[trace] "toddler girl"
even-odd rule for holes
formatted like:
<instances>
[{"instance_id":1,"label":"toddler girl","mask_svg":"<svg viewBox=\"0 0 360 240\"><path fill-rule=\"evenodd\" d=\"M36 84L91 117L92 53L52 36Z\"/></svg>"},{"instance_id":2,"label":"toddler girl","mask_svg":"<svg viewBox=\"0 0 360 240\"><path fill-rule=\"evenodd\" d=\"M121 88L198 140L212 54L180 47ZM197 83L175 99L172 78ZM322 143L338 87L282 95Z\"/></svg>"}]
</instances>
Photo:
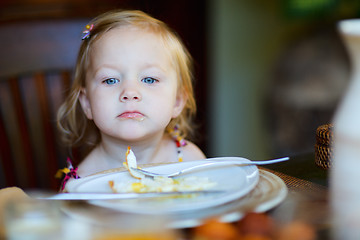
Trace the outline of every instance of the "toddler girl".
<instances>
[{"instance_id":1,"label":"toddler girl","mask_svg":"<svg viewBox=\"0 0 360 240\"><path fill-rule=\"evenodd\" d=\"M191 120L196 110L192 84L192 64L191 57L182 42L166 24L140 11L115 11L101 15L93 20L86 26L76 65L74 81L69 94L58 113L58 125L65 139L69 146L84 145L89 146L90 150L78 167L77 171L71 167L67 177L86 176L101 171L122 166L128 145L135 153L139 164L196 160L205 158L203 152L194 144L183 139L191 133L192 124Z\"/></svg>"}]
</instances>

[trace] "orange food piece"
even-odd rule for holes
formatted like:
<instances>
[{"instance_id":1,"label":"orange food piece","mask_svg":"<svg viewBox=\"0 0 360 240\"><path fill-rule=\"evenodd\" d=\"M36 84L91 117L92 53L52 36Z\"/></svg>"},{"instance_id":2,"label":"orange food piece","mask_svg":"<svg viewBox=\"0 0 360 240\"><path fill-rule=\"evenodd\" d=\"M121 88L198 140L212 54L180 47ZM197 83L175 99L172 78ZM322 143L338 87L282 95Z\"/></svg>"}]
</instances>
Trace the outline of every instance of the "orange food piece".
<instances>
[{"instance_id":1,"label":"orange food piece","mask_svg":"<svg viewBox=\"0 0 360 240\"><path fill-rule=\"evenodd\" d=\"M177 239L173 236L169 234L144 234L138 233L140 234L129 234L123 233L125 234L119 233L105 233L101 235L95 237L94 240L173 240Z\"/></svg>"},{"instance_id":2,"label":"orange food piece","mask_svg":"<svg viewBox=\"0 0 360 240\"><path fill-rule=\"evenodd\" d=\"M239 235L237 229L233 224L229 223L225 223L221 222L216 219L209 219L201 225L197 227L195 227L193 231L193 235L195 240L199 239L204 240L235 240L239 239Z\"/></svg>"},{"instance_id":3,"label":"orange food piece","mask_svg":"<svg viewBox=\"0 0 360 240\"><path fill-rule=\"evenodd\" d=\"M275 225L273 220L271 217L264 213L248 213L238 223L238 227L241 234L241 235L245 236L250 234L251 235L261 235L271 237L273 234Z\"/></svg>"},{"instance_id":4,"label":"orange food piece","mask_svg":"<svg viewBox=\"0 0 360 240\"><path fill-rule=\"evenodd\" d=\"M115 188L114 187L114 181L109 181L108 183L113 192L116 193L117 192Z\"/></svg>"},{"instance_id":5,"label":"orange food piece","mask_svg":"<svg viewBox=\"0 0 360 240\"><path fill-rule=\"evenodd\" d=\"M246 235L241 237L237 240L272 240L272 238L267 236L255 234L248 234Z\"/></svg>"},{"instance_id":6,"label":"orange food piece","mask_svg":"<svg viewBox=\"0 0 360 240\"><path fill-rule=\"evenodd\" d=\"M298 221L294 221L280 228L276 239L281 240L313 240L317 239L316 232L315 228L312 226L304 222Z\"/></svg>"}]
</instances>

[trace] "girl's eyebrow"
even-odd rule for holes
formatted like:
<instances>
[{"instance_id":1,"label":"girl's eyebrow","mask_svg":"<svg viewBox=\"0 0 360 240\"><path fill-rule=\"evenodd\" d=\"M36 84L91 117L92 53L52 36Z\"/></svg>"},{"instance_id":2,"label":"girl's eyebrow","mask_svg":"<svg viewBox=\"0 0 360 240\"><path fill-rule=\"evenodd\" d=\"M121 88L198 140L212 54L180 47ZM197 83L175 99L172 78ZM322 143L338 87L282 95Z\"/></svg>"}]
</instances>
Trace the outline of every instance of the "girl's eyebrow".
<instances>
[{"instance_id":1,"label":"girl's eyebrow","mask_svg":"<svg viewBox=\"0 0 360 240\"><path fill-rule=\"evenodd\" d=\"M110 70L118 72L119 67L116 66L111 64L103 64L97 68L94 72L94 75L96 75L100 72L106 70ZM142 65L142 69L152 69L159 70L164 73L168 72L167 71L165 67L164 69L161 65L157 64L149 63L145 63L143 67Z\"/></svg>"},{"instance_id":2,"label":"girl's eyebrow","mask_svg":"<svg viewBox=\"0 0 360 240\"><path fill-rule=\"evenodd\" d=\"M99 72L102 73L102 72L107 70L119 72L118 71L116 67L117 66L113 66L109 64L104 64L99 67L95 69L94 74L95 76L99 74Z\"/></svg>"},{"instance_id":3,"label":"girl's eyebrow","mask_svg":"<svg viewBox=\"0 0 360 240\"><path fill-rule=\"evenodd\" d=\"M97 72L104 69L109 69L114 70L118 68L116 65L108 64L101 64L96 70L95 72Z\"/></svg>"},{"instance_id":4,"label":"girl's eyebrow","mask_svg":"<svg viewBox=\"0 0 360 240\"><path fill-rule=\"evenodd\" d=\"M149 69L153 68L161 70L163 72L167 72L165 68L163 68L163 66L158 64L150 63L146 63L145 65L144 63L144 67L145 69Z\"/></svg>"}]
</instances>

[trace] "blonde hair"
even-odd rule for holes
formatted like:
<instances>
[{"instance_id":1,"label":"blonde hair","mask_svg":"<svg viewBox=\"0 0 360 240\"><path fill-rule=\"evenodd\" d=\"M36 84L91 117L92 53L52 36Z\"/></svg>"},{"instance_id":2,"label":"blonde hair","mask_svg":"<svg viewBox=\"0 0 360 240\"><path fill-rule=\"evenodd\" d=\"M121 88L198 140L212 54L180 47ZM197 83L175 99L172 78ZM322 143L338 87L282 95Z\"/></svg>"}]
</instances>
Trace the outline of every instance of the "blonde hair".
<instances>
[{"instance_id":1,"label":"blonde hair","mask_svg":"<svg viewBox=\"0 0 360 240\"><path fill-rule=\"evenodd\" d=\"M93 147L100 142L100 132L92 121L87 119L80 105L79 100L80 91L85 85L85 80L86 70L89 64L90 51L93 44L107 32L112 29L124 26L128 26L151 31L159 35L168 49L172 57L173 65L177 73L178 85L178 94L183 94L187 100L184 109L178 117L171 120L167 127L172 129L177 124L183 138L193 134L192 126L192 120L196 112L196 105L193 91L192 80L192 59L187 49L178 36L163 22L152 17L141 11L123 11L119 10L105 13L97 17L90 22L89 26L93 25L88 38L85 38L80 47L77 60L74 79L69 94L59 109L57 119L58 126L65 142L70 146L78 146L85 144L90 147Z\"/></svg>"}]
</instances>

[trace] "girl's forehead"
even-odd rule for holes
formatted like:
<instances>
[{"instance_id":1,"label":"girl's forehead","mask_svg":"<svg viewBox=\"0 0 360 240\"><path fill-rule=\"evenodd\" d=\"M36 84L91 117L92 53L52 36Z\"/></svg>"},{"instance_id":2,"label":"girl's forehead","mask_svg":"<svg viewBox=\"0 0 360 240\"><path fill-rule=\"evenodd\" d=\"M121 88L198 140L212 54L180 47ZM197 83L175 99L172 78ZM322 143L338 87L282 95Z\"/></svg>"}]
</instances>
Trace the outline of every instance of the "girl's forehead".
<instances>
[{"instance_id":1,"label":"girl's forehead","mask_svg":"<svg viewBox=\"0 0 360 240\"><path fill-rule=\"evenodd\" d=\"M151 28L140 27L130 26L117 26L103 33L98 40L99 41L105 41L109 38L112 38L117 37L118 39L127 38L125 39L130 39L149 38L156 38L160 41L163 42L164 40L161 36L161 34L153 29Z\"/></svg>"},{"instance_id":2,"label":"girl's forehead","mask_svg":"<svg viewBox=\"0 0 360 240\"><path fill-rule=\"evenodd\" d=\"M124 53L125 52L129 53L130 50L135 48L134 54L139 52L142 49L146 50L150 48L153 52L158 54L162 53L167 56L168 61L174 64L174 57L172 53L171 49L163 36L157 32L150 28L142 28L130 26L119 26L121 27L116 27L106 32L95 41L90 49L90 61L96 60L96 56L108 53L117 52L118 49L122 49Z\"/></svg>"},{"instance_id":3,"label":"girl's forehead","mask_svg":"<svg viewBox=\"0 0 360 240\"><path fill-rule=\"evenodd\" d=\"M147 29L129 26L121 26L119 27L113 28L102 34L93 44L92 49L91 47L89 51L98 49L96 48L102 48L106 44L115 47L122 47L124 44L129 46L137 44L141 46L153 45L154 47L158 47L166 51L170 50L165 46L166 44L164 39L161 35L156 33L150 29Z\"/></svg>"}]
</instances>

